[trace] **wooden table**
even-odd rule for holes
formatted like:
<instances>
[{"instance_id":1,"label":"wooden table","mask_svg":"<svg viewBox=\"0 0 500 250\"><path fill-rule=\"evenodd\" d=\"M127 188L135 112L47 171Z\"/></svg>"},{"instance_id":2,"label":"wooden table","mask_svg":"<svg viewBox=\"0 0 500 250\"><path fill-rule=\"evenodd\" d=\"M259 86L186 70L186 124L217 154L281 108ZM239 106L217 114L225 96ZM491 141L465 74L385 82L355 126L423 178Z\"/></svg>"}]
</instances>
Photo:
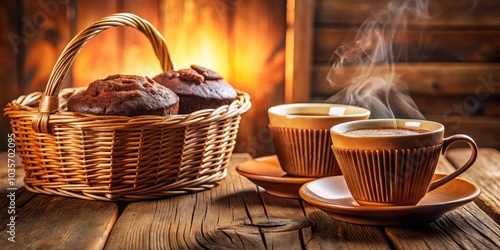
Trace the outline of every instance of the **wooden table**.
<instances>
[{"instance_id":1,"label":"wooden table","mask_svg":"<svg viewBox=\"0 0 500 250\"><path fill-rule=\"evenodd\" d=\"M400 227L381 227L354 225L333 219L326 213L298 199L285 199L272 196L235 172L235 165L252 157L246 154L233 154L230 164L227 178L217 187L207 191L159 200L129 203L121 202L117 203L92 201L30 193L20 186L15 192L15 242L10 242L7 225L9 221L8 209L9 203L6 181L6 154L2 153L0 159L2 173L1 226L0 248L5 249L285 249L440 249L500 249L500 152L493 149L481 149L478 160L472 168L460 177L479 185L483 193L475 201L448 213L431 223ZM462 149L449 150L447 158L441 157L437 172L449 172L468 158L468 152ZM22 171L18 168L18 183Z\"/></svg>"}]
</instances>

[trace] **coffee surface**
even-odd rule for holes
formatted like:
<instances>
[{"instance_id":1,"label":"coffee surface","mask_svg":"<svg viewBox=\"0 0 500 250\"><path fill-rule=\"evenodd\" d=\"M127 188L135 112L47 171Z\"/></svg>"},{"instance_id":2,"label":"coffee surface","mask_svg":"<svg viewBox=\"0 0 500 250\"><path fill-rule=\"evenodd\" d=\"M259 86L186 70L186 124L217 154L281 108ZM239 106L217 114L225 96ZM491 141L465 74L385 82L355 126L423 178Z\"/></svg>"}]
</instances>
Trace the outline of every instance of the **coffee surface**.
<instances>
[{"instance_id":1,"label":"coffee surface","mask_svg":"<svg viewBox=\"0 0 500 250\"><path fill-rule=\"evenodd\" d=\"M328 116L328 114L321 114L305 113L291 113L287 115L291 115L306 116Z\"/></svg>"},{"instance_id":2,"label":"coffee surface","mask_svg":"<svg viewBox=\"0 0 500 250\"><path fill-rule=\"evenodd\" d=\"M414 130L407 129L393 128L376 128L372 129L361 129L351 130L344 133L348 135L367 136L379 136L377 135L386 136L394 136L409 135L413 135L421 133L421 132Z\"/></svg>"}]
</instances>

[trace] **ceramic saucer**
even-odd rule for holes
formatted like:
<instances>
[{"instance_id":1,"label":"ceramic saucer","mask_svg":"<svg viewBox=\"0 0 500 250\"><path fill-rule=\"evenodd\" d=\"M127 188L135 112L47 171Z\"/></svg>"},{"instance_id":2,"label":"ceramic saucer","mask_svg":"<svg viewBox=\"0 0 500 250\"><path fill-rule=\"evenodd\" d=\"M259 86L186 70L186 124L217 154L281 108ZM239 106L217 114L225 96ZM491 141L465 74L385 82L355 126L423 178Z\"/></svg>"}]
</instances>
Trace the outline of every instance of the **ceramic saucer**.
<instances>
[{"instance_id":1,"label":"ceramic saucer","mask_svg":"<svg viewBox=\"0 0 500 250\"><path fill-rule=\"evenodd\" d=\"M287 175L287 173L282 170L280 164L276 155L269 156L266 156L243 162L236 166L236 170L239 174L245 177L255 184L265 189L267 193L275 196L287 198L300 198L299 193L300 187L307 182L318 179L317 178L295 177Z\"/></svg>"},{"instance_id":2,"label":"ceramic saucer","mask_svg":"<svg viewBox=\"0 0 500 250\"><path fill-rule=\"evenodd\" d=\"M356 224L384 226L399 225L428 222L436 219L445 213L470 202L479 196L480 190L476 185L463 179L457 178L438 188L428 193L418 204L410 206L360 206L352 197L347 187L343 176L335 176L317 179L302 186L299 192L302 199L311 204L327 212L335 219ZM440 178L445 175L435 174L434 179Z\"/></svg>"}]
</instances>

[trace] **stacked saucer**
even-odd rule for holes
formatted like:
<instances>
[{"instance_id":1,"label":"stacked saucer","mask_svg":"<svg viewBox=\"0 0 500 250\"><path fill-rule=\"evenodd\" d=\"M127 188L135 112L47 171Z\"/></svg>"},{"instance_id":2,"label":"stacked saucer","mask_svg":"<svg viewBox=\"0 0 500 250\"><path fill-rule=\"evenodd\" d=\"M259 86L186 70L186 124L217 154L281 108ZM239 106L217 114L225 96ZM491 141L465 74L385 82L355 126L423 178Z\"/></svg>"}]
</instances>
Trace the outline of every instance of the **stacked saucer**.
<instances>
[{"instance_id":1,"label":"stacked saucer","mask_svg":"<svg viewBox=\"0 0 500 250\"><path fill-rule=\"evenodd\" d=\"M236 171L241 175L245 177L258 186L264 188L266 192L272 195L285 198L300 198L299 191L303 184L316 179L317 178L299 177L289 176L287 173L283 171L276 155L272 155L263 157L262 157L247 161L240 164L236 167Z\"/></svg>"}]
</instances>

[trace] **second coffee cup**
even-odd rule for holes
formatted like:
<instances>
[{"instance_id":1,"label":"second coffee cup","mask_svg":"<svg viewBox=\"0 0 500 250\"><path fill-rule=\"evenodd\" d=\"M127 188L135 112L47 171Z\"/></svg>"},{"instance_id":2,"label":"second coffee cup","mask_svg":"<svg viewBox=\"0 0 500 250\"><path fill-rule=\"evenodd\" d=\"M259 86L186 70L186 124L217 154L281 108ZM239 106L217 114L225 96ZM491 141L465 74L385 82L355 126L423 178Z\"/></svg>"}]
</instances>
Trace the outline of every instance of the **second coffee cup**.
<instances>
[{"instance_id":1,"label":"second coffee cup","mask_svg":"<svg viewBox=\"0 0 500 250\"><path fill-rule=\"evenodd\" d=\"M364 108L353 106L337 104L317 103L296 103L294 104L285 104L272 107L268 109L269 122L269 128L272 136L274 148L282 169L291 176L306 177L320 177L336 175L342 174L331 149L331 140L329 129L333 126L344 122L369 119L370 111Z\"/></svg>"},{"instance_id":2,"label":"second coffee cup","mask_svg":"<svg viewBox=\"0 0 500 250\"><path fill-rule=\"evenodd\" d=\"M452 180L472 166L478 154L477 144L468 135L458 134L444 138L444 126L437 122L422 120L398 119L375 119L364 121L355 121L336 125L331 128L332 148L342 170L347 186L353 197L360 205L394 206L415 205L429 192ZM439 157L444 154L450 145L458 140L467 143L470 147L471 154L468 161L454 172L438 180L432 180L438 163Z\"/></svg>"}]
</instances>

